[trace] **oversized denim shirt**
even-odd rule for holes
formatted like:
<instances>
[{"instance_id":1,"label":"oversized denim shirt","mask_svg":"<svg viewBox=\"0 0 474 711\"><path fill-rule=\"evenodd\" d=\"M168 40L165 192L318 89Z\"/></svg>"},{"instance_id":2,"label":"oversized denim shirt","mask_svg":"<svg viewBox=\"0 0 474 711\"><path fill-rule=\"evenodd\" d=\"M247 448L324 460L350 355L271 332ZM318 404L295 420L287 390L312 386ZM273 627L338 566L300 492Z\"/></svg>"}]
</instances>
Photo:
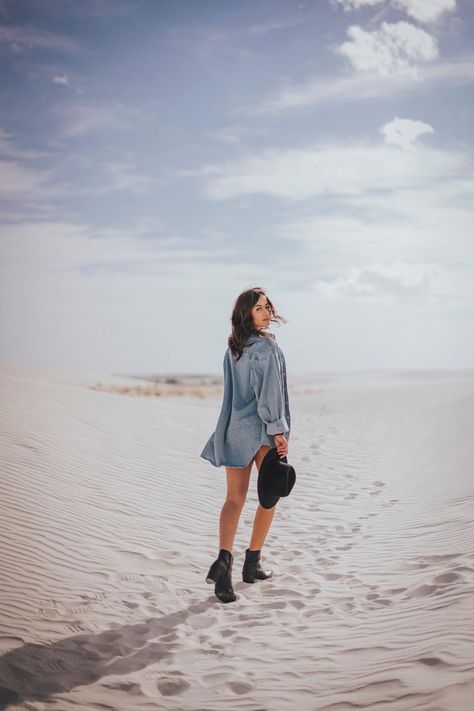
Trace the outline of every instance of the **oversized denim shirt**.
<instances>
[{"instance_id":1,"label":"oversized denim shirt","mask_svg":"<svg viewBox=\"0 0 474 711\"><path fill-rule=\"evenodd\" d=\"M224 377L224 388L222 405L215 431L204 446L200 456L209 461L216 467L223 466L242 468L247 466L263 443L274 448L273 434L284 434L289 439L291 422L285 358L273 335L262 336L253 334L247 339L241 358L236 362L229 347L225 354L223 363Z\"/></svg>"}]
</instances>

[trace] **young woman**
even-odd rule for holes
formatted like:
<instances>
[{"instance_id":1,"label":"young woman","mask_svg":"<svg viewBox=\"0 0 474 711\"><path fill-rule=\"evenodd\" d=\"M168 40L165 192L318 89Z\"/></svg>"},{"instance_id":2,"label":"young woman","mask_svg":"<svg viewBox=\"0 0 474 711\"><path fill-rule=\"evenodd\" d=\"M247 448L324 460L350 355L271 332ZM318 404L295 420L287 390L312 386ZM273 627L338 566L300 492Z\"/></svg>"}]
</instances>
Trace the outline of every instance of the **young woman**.
<instances>
[{"instance_id":1,"label":"young woman","mask_svg":"<svg viewBox=\"0 0 474 711\"><path fill-rule=\"evenodd\" d=\"M233 559L232 548L241 512L245 502L252 466L255 460L258 470L265 455L274 446L280 457L287 455L290 430L290 415L285 358L273 335L265 331L272 322L287 322L276 311L262 288L256 287L240 293L235 303L231 317L232 329L224 359L224 390L222 406L215 430L199 455L217 467L225 466L227 479L227 495L220 514L218 558L212 563L206 578L207 583L215 583L215 595L224 603L236 601L231 578ZM250 544L246 551L242 580L249 583L271 577L272 571L263 571L260 562L260 553L271 524L276 506L265 510L259 503L255 516Z\"/></svg>"}]
</instances>

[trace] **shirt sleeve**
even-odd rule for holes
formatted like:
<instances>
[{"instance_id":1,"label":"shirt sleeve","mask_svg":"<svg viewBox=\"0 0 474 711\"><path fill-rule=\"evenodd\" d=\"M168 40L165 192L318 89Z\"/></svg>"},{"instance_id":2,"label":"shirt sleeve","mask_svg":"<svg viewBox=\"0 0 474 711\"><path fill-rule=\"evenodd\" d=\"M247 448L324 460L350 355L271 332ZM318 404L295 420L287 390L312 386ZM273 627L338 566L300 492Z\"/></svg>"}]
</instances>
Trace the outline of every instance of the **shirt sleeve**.
<instances>
[{"instance_id":1,"label":"shirt sleeve","mask_svg":"<svg viewBox=\"0 0 474 711\"><path fill-rule=\"evenodd\" d=\"M290 430L285 415L285 408L282 379L277 354L273 351L256 355L251 360L250 383L255 393L257 404L257 412L266 426L266 434L271 435L280 434Z\"/></svg>"}]
</instances>

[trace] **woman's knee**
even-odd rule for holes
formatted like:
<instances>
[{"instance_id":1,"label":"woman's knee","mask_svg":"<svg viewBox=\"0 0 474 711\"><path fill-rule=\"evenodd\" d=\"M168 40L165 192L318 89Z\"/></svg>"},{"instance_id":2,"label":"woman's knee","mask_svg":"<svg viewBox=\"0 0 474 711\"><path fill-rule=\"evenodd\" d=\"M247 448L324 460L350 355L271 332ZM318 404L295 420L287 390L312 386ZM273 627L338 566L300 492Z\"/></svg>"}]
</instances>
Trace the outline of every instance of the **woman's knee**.
<instances>
[{"instance_id":1,"label":"woman's knee","mask_svg":"<svg viewBox=\"0 0 474 711\"><path fill-rule=\"evenodd\" d=\"M228 492L226 497L225 504L232 506L236 508L241 508L244 506L246 498L246 492Z\"/></svg>"},{"instance_id":2,"label":"woman's knee","mask_svg":"<svg viewBox=\"0 0 474 711\"><path fill-rule=\"evenodd\" d=\"M245 502L250 480L250 467L239 470L228 468L227 471L227 490L226 501L236 506L243 506Z\"/></svg>"}]
</instances>

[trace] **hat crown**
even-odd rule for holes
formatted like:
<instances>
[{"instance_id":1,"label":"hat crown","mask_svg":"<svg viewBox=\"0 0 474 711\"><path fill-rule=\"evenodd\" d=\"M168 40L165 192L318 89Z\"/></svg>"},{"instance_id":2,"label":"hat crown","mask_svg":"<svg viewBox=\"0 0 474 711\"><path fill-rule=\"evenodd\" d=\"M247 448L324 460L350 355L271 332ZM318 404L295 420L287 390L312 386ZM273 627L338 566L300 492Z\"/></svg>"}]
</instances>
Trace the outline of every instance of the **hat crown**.
<instances>
[{"instance_id":1,"label":"hat crown","mask_svg":"<svg viewBox=\"0 0 474 711\"><path fill-rule=\"evenodd\" d=\"M294 467L287 462L286 456L282 458L279 457L276 446L268 451L263 460L260 467L257 485L259 498L262 507L266 508L270 508L275 505L279 498L288 496L294 485L296 478L296 473Z\"/></svg>"}]
</instances>

